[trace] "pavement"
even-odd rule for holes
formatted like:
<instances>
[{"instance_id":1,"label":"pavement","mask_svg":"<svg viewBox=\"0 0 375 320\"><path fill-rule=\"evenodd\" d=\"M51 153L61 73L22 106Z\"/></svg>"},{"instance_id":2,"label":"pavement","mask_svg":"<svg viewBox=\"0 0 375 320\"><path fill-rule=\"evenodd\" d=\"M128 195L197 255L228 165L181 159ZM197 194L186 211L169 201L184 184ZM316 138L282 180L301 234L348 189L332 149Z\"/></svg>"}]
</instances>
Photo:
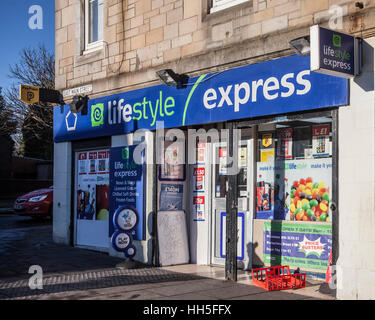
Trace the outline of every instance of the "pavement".
<instances>
[{"instance_id":1,"label":"pavement","mask_svg":"<svg viewBox=\"0 0 375 320\"><path fill-rule=\"evenodd\" d=\"M13 214L2 214L0 218L0 240L2 244L0 248L0 299L11 300L145 300L335 300L333 296L324 293L325 284L318 280L308 280L306 288L268 292L263 289L253 285L249 272L238 271L238 282L224 281L224 269L220 267L191 265L191 264L156 268L110 256L106 254L57 244L52 241L52 224L50 220L34 221L28 218L14 216ZM39 265L43 271L43 288L31 290L29 286L29 280L32 274L27 273L31 265Z\"/></svg>"}]
</instances>

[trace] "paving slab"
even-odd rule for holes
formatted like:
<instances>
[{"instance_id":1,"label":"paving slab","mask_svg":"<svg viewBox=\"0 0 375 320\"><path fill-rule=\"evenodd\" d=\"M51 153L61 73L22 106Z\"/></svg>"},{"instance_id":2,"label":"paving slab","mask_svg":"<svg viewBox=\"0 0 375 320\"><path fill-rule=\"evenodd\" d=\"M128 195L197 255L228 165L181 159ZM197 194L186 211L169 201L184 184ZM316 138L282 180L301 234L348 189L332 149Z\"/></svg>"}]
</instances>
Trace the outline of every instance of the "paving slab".
<instances>
[{"instance_id":1,"label":"paving slab","mask_svg":"<svg viewBox=\"0 0 375 320\"><path fill-rule=\"evenodd\" d=\"M85 300L89 299L106 300L220 300L228 299L249 300L271 300L334 299L330 296L320 292L321 282L309 280L306 288L297 290L289 290L277 292L268 292L252 284L250 272L238 270L238 282L224 281L224 268L216 266L201 266L191 264L156 268L110 256L108 254L56 244L52 240L52 226L45 222L38 225L16 218L0 216L0 241L2 245L0 249L0 299L42 299ZM29 278L28 269L33 264L40 265L43 269L43 290L30 290L28 283Z\"/></svg>"}]
</instances>

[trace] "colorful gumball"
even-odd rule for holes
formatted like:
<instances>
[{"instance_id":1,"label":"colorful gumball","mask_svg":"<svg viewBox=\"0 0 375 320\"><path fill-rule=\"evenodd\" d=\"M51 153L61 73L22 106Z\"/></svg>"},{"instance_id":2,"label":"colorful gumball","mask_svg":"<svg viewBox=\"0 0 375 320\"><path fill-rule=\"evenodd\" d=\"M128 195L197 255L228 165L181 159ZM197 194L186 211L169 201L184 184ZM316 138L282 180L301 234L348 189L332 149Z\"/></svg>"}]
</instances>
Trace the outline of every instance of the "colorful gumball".
<instances>
[{"instance_id":1,"label":"colorful gumball","mask_svg":"<svg viewBox=\"0 0 375 320\"><path fill-rule=\"evenodd\" d=\"M294 198L295 189L292 189L290 195L291 198Z\"/></svg>"},{"instance_id":2,"label":"colorful gumball","mask_svg":"<svg viewBox=\"0 0 375 320\"><path fill-rule=\"evenodd\" d=\"M318 205L318 201L314 199L310 201L310 206L313 207L317 207Z\"/></svg>"},{"instance_id":3,"label":"colorful gumball","mask_svg":"<svg viewBox=\"0 0 375 320\"><path fill-rule=\"evenodd\" d=\"M328 210L328 205L327 207L324 203L320 203L319 208L320 208L322 212L327 212Z\"/></svg>"},{"instance_id":4,"label":"colorful gumball","mask_svg":"<svg viewBox=\"0 0 375 320\"><path fill-rule=\"evenodd\" d=\"M294 213L296 212L296 208L294 204L291 204L290 209L291 212Z\"/></svg>"},{"instance_id":5,"label":"colorful gumball","mask_svg":"<svg viewBox=\"0 0 375 320\"><path fill-rule=\"evenodd\" d=\"M307 216L311 218L313 215L314 217L314 212L310 209L306 210L306 212Z\"/></svg>"},{"instance_id":6,"label":"colorful gumball","mask_svg":"<svg viewBox=\"0 0 375 320\"><path fill-rule=\"evenodd\" d=\"M307 203L306 203L302 205L302 208L305 210L309 210L310 209L310 205Z\"/></svg>"}]
</instances>

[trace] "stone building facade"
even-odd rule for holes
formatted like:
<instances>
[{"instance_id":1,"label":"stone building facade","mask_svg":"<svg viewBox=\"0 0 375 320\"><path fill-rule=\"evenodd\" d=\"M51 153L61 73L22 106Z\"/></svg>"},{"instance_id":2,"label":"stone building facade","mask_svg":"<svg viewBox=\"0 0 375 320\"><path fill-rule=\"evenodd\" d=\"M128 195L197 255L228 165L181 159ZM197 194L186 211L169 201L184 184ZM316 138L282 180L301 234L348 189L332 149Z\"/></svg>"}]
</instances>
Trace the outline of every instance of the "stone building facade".
<instances>
[{"instance_id":1,"label":"stone building facade","mask_svg":"<svg viewBox=\"0 0 375 320\"><path fill-rule=\"evenodd\" d=\"M295 54L289 44L291 40L309 34L309 27L316 24L327 27L340 26L339 12L343 14L341 31L363 38L363 74L350 81L350 105L338 108L338 175L335 183L339 184L338 193L337 245L339 253L335 259L338 280L337 297L343 299L367 299L375 297L375 145L374 78L375 18L375 0L369 0L360 2L344 0L143 0L103 0L103 36L95 48L87 46L87 34L85 30L85 11L87 7L85 0L56 0L55 16L56 30L56 89L61 91L86 85L92 85L92 90L88 94L90 99L152 86L161 83L155 72L162 69L172 69L176 72L194 77L203 74L223 71ZM68 176L58 180L54 188L69 191L71 183L69 161L61 162L63 158L71 159L72 151L70 145L56 143L55 148L55 183L60 174ZM62 213L54 216L54 237L57 242L69 243L68 221L71 215ZM71 200L68 192L60 195L55 191L56 211L70 211ZM67 95L64 102L69 103L72 97Z\"/></svg>"}]
</instances>

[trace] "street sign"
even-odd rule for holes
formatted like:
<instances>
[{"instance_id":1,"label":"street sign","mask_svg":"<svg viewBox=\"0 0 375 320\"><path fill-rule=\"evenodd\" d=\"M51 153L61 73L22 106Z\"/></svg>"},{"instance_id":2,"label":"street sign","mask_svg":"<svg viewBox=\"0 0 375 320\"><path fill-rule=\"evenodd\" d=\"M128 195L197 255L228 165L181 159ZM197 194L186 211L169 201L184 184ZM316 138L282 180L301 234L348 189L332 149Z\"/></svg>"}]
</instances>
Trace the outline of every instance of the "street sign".
<instances>
[{"instance_id":1,"label":"street sign","mask_svg":"<svg viewBox=\"0 0 375 320\"><path fill-rule=\"evenodd\" d=\"M39 88L35 86L23 85L22 83L20 86L20 100L27 104L31 104L39 102Z\"/></svg>"},{"instance_id":2,"label":"street sign","mask_svg":"<svg viewBox=\"0 0 375 320\"><path fill-rule=\"evenodd\" d=\"M40 102L53 103L63 105L64 103L63 97L61 93L57 90L44 88L40 88L36 86L25 85L21 84L20 87L20 100L27 104L32 104Z\"/></svg>"},{"instance_id":3,"label":"street sign","mask_svg":"<svg viewBox=\"0 0 375 320\"><path fill-rule=\"evenodd\" d=\"M310 59L311 71L317 72L329 75L347 78L352 78L359 74L360 65L359 44L359 40L353 36L325 28L315 25L310 28L310 42L311 52Z\"/></svg>"},{"instance_id":4,"label":"street sign","mask_svg":"<svg viewBox=\"0 0 375 320\"><path fill-rule=\"evenodd\" d=\"M79 87L68 89L63 91L63 96L64 98L70 96L79 95L92 92L93 88L91 84L87 85Z\"/></svg>"}]
</instances>

